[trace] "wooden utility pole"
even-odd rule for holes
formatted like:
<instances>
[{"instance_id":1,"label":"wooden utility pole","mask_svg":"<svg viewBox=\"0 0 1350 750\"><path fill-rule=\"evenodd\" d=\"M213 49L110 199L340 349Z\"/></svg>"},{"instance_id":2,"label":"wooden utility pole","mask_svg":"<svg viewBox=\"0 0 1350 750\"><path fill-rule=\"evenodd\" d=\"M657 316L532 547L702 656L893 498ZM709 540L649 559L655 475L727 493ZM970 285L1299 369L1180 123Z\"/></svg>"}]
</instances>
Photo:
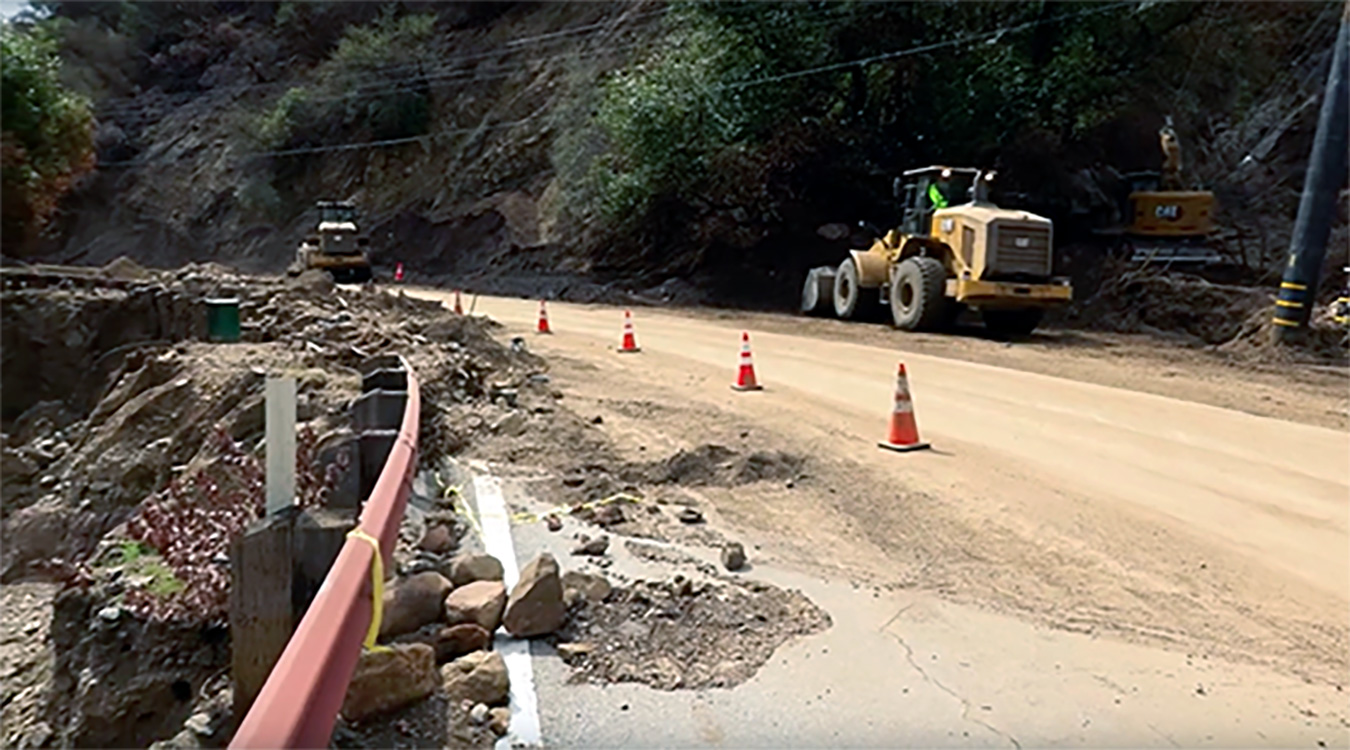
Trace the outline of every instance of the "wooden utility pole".
<instances>
[{"instance_id":1,"label":"wooden utility pole","mask_svg":"<svg viewBox=\"0 0 1350 750\"><path fill-rule=\"evenodd\" d=\"M1291 242L1291 246L1273 318L1275 341L1290 342L1301 337L1307 326L1315 303L1321 268L1340 189L1346 182L1350 143L1350 4L1348 0L1341 18L1314 141Z\"/></svg>"}]
</instances>

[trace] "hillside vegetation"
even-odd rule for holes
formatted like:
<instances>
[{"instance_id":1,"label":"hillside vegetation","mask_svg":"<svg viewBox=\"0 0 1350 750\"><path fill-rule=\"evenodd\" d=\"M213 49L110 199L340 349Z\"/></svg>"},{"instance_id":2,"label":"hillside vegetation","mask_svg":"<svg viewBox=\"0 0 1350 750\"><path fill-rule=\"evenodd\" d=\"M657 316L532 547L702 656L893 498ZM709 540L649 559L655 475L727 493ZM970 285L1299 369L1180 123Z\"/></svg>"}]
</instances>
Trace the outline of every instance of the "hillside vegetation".
<instances>
[{"instance_id":1,"label":"hillside vegetation","mask_svg":"<svg viewBox=\"0 0 1350 750\"><path fill-rule=\"evenodd\" d=\"M474 278L486 289L578 296L614 286L686 298L791 305L805 268L836 261L847 239L817 230L826 224L895 223L890 179L904 169L935 162L999 168L1004 201L1050 214L1066 244L1082 240L1094 226L1116 219L1112 185L1120 172L1158 167L1157 128L1170 116L1184 140L1188 177L1220 194L1224 248L1256 278L1270 274L1286 246L1340 3L1070 2L1051 3L699 2L670 3L41 3L35 29L60 39L66 85L96 104L98 170L79 182L35 252L51 259L101 263L125 253L151 265L209 259L267 271L285 266L318 198L352 198L362 206L382 265L404 262L415 277Z\"/></svg>"}]
</instances>

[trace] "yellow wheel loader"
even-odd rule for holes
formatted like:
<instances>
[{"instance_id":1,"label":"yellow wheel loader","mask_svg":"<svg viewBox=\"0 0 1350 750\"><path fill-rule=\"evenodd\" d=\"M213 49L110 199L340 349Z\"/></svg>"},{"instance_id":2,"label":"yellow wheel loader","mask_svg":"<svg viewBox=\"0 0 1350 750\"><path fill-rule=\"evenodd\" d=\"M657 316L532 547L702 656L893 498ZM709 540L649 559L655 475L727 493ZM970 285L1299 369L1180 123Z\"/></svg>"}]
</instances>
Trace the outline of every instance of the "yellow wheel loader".
<instances>
[{"instance_id":1,"label":"yellow wheel loader","mask_svg":"<svg viewBox=\"0 0 1350 750\"><path fill-rule=\"evenodd\" d=\"M896 327L905 330L935 330L949 325L964 308L978 309L989 332L1003 336L1028 335L1040 322L1045 309L1070 302L1073 290L1067 279L1053 277L1053 229L1051 220L1023 211L1000 208L989 201L988 191L994 175L974 169L933 166L904 172L893 187L904 208L901 226L884 234L865 250L855 250L837 267L812 268L804 285L801 309L808 314L831 314L847 320L888 310Z\"/></svg>"},{"instance_id":2,"label":"yellow wheel loader","mask_svg":"<svg viewBox=\"0 0 1350 750\"><path fill-rule=\"evenodd\" d=\"M368 254L369 238L359 232L356 221L357 213L355 205L349 202L321 201L316 204L318 219L315 229L304 238L297 250L295 258L287 270L288 275L297 276L308 269L326 270L337 283L360 283L372 279L372 270Z\"/></svg>"}]
</instances>

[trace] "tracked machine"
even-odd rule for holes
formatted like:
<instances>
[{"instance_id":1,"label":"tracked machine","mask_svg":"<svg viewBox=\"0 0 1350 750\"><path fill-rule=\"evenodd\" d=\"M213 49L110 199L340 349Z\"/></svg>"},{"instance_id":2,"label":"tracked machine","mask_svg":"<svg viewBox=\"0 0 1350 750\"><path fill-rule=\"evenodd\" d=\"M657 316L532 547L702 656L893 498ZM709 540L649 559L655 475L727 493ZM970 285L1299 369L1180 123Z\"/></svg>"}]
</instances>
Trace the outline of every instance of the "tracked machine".
<instances>
[{"instance_id":1,"label":"tracked machine","mask_svg":"<svg viewBox=\"0 0 1350 750\"><path fill-rule=\"evenodd\" d=\"M1213 191L1187 188L1182 173L1182 151L1179 139L1169 121L1158 133L1163 157L1161 173L1146 171L1125 174L1129 189L1124 212L1127 226L1107 232L1118 238L1120 253L1136 263L1163 263L1171 265L1205 265L1222 262L1222 258L1212 245L1216 201Z\"/></svg>"},{"instance_id":2,"label":"tracked machine","mask_svg":"<svg viewBox=\"0 0 1350 750\"><path fill-rule=\"evenodd\" d=\"M368 253L369 238L360 232L357 225L357 209L352 202L321 201L316 203L318 218L315 229L302 240L294 260L287 270L288 275L297 276L308 269L326 270L337 283L360 283L372 279L372 271Z\"/></svg>"},{"instance_id":3,"label":"tracked machine","mask_svg":"<svg viewBox=\"0 0 1350 750\"><path fill-rule=\"evenodd\" d=\"M951 324L963 309L977 309L990 332L1003 336L1028 335L1040 322L1046 309L1069 303L1073 291L1068 279L1053 277L1053 225L1049 219L1023 211L1000 208L988 199L993 173L974 169L933 166L904 172L894 183L895 194L904 207L901 225L874 240L866 250L855 249L838 267L821 267L810 270L803 289L801 308L806 314L832 314L843 319L889 315L896 327L908 331L935 330Z\"/></svg>"}]
</instances>

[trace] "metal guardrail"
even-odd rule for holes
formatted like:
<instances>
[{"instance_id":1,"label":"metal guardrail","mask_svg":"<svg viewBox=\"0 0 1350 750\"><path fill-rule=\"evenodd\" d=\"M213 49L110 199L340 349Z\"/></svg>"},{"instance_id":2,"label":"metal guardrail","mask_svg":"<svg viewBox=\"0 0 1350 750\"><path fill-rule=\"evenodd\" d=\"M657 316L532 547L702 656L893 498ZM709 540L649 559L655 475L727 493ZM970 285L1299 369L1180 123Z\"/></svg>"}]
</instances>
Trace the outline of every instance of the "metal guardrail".
<instances>
[{"instance_id":1,"label":"metal guardrail","mask_svg":"<svg viewBox=\"0 0 1350 750\"><path fill-rule=\"evenodd\" d=\"M318 592L230 744L229 748L328 748L333 728L358 661L373 614L371 571L376 549L367 541L349 535ZM407 374L407 399L400 428L389 455L360 516L357 528L377 540L383 561L387 568L411 490L417 459L420 406L419 385L412 368L404 364Z\"/></svg>"}]
</instances>

